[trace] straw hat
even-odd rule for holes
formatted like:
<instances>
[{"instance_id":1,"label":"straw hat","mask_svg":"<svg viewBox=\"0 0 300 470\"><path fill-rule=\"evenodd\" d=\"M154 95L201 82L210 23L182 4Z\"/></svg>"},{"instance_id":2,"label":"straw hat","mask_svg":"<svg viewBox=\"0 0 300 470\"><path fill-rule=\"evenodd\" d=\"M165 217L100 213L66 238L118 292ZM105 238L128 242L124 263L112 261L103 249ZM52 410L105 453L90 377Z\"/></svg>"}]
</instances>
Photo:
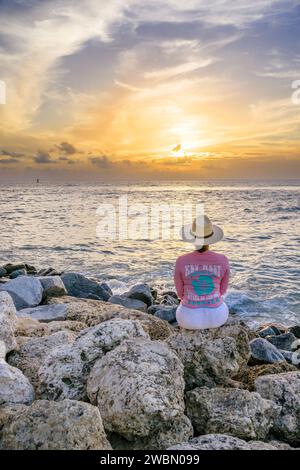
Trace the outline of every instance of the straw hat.
<instances>
[{"instance_id":1,"label":"straw hat","mask_svg":"<svg viewBox=\"0 0 300 470\"><path fill-rule=\"evenodd\" d=\"M205 245L210 245L218 242L223 239L224 234L222 229L218 226L213 224L210 220L207 215L203 215L198 217L194 220L192 224L184 225L181 230L181 235L183 240L192 243L197 247L201 247Z\"/></svg>"}]
</instances>

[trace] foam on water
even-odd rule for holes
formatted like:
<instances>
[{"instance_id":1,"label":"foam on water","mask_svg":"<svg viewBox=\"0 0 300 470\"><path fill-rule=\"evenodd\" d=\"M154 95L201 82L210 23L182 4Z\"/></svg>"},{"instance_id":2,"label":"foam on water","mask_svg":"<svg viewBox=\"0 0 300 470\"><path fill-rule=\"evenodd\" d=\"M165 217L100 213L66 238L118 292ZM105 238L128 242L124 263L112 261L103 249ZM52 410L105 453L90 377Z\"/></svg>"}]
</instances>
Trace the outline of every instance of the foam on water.
<instances>
[{"instance_id":1,"label":"foam on water","mask_svg":"<svg viewBox=\"0 0 300 470\"><path fill-rule=\"evenodd\" d=\"M116 293L121 293L137 282L145 282L167 288L173 288L173 268L176 257L190 250L189 246L178 240L125 240L109 241L96 239L96 227L100 217L95 213L99 204L116 202L118 196L127 194L130 202L147 204L160 203L178 204L191 203L204 203L206 212L215 222L223 227L226 238L214 248L230 257L232 272L229 292L226 299L231 308L240 315L254 320L271 319L292 323L300 320L299 276L300 182L226 182L210 183L204 182L174 183L94 184L53 184L1 186L0 207L1 235L1 262L24 261L42 267L52 266L61 270L67 269L89 274L102 280L107 280Z\"/></svg>"}]
</instances>

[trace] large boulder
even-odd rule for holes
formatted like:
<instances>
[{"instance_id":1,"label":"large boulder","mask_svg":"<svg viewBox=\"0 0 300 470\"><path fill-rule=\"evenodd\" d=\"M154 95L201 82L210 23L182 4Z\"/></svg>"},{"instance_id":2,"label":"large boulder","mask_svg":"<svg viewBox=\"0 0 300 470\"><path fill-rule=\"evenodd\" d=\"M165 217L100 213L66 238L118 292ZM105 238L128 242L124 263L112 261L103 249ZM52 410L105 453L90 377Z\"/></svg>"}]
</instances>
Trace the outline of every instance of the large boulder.
<instances>
[{"instance_id":1,"label":"large boulder","mask_svg":"<svg viewBox=\"0 0 300 470\"><path fill-rule=\"evenodd\" d=\"M15 333L17 322L16 310L14 304L10 295L6 292L0 292L0 341L4 341L7 353L13 350L18 346L15 339Z\"/></svg>"},{"instance_id":2,"label":"large boulder","mask_svg":"<svg viewBox=\"0 0 300 470\"><path fill-rule=\"evenodd\" d=\"M238 324L229 324L217 329L205 330L186 330L169 337L165 342L178 354L184 365L186 386L188 390L192 389L199 386L206 386L213 387L218 384L225 383L232 377L237 374L240 368L247 364L250 355L248 333L247 329L244 325Z\"/></svg>"},{"instance_id":3,"label":"large boulder","mask_svg":"<svg viewBox=\"0 0 300 470\"><path fill-rule=\"evenodd\" d=\"M87 403L68 400L60 402L53 402L43 400L36 401L30 406L19 410L15 415L12 413L2 430L1 449L10 450L110 450L111 448L104 431L100 414L97 408Z\"/></svg>"},{"instance_id":4,"label":"large boulder","mask_svg":"<svg viewBox=\"0 0 300 470\"><path fill-rule=\"evenodd\" d=\"M54 296L52 297L67 295L67 291L63 282L60 276L40 276L38 278L42 285L43 289L43 298Z\"/></svg>"},{"instance_id":5,"label":"large boulder","mask_svg":"<svg viewBox=\"0 0 300 470\"><path fill-rule=\"evenodd\" d=\"M8 292L11 296L18 311L24 308L34 307L40 304L42 300L43 289L41 284L39 280L33 277L27 276L20 276L15 279L9 281L3 285L0 286L0 291L4 291Z\"/></svg>"},{"instance_id":6,"label":"large boulder","mask_svg":"<svg viewBox=\"0 0 300 470\"><path fill-rule=\"evenodd\" d=\"M94 326L105 321L115 318L138 320L142 323L143 329L149 333L151 339L164 339L174 333L173 328L166 322L146 313L141 312L123 307L123 306L100 301L82 299L78 299L67 296L65 297L48 299L47 304L53 304L62 303L66 305L68 310L67 315L67 320L84 322L88 326Z\"/></svg>"},{"instance_id":7,"label":"large boulder","mask_svg":"<svg viewBox=\"0 0 300 470\"><path fill-rule=\"evenodd\" d=\"M192 436L192 429L190 421L184 414L184 389L183 366L177 355L173 352L161 341L142 340L128 340L96 362L88 379L87 390L91 403L98 405L106 430L122 437L128 442L129 448L163 449L170 445L182 442L182 436L186 440Z\"/></svg>"},{"instance_id":8,"label":"large boulder","mask_svg":"<svg viewBox=\"0 0 300 470\"><path fill-rule=\"evenodd\" d=\"M76 335L67 331L61 331L48 336L34 338L27 340L25 344L17 351L12 352L8 357L7 360L9 364L21 370L29 379L36 389L38 385L38 371L43 362L52 351L60 346L65 346L69 343L71 343L76 339Z\"/></svg>"},{"instance_id":9,"label":"large boulder","mask_svg":"<svg viewBox=\"0 0 300 470\"><path fill-rule=\"evenodd\" d=\"M253 439L265 439L276 418L280 414L281 407L275 404L273 401L264 399L257 393L239 389L227 388L216 388L212 389L204 387L187 392L186 402L187 406L187 414L193 424L194 429L197 434L204 434L215 433L228 434L239 438L248 440Z\"/></svg>"},{"instance_id":10,"label":"large boulder","mask_svg":"<svg viewBox=\"0 0 300 470\"><path fill-rule=\"evenodd\" d=\"M4 341L0 341L0 405L11 403L17 404L18 403L30 404L34 399L34 391L32 386L27 378L23 374L20 370L7 364L4 359L6 353Z\"/></svg>"},{"instance_id":11,"label":"large boulder","mask_svg":"<svg viewBox=\"0 0 300 470\"><path fill-rule=\"evenodd\" d=\"M282 439L293 445L300 446L300 372L288 372L275 375L267 375L259 377L255 382L255 387L258 393L263 397L267 399L272 400L277 404L282 406L281 414L276 420L274 426L274 432Z\"/></svg>"},{"instance_id":12,"label":"large boulder","mask_svg":"<svg viewBox=\"0 0 300 470\"><path fill-rule=\"evenodd\" d=\"M87 299L92 297L100 300L107 301L112 294L108 289L108 287L106 284L102 285L97 282L77 273L66 273L62 274L61 278L69 295L80 298L87 298Z\"/></svg>"},{"instance_id":13,"label":"large boulder","mask_svg":"<svg viewBox=\"0 0 300 470\"><path fill-rule=\"evenodd\" d=\"M146 284L138 284L134 286L126 293L126 294L128 298L139 300L145 303L148 307L153 304L153 300L154 300L152 295L151 288Z\"/></svg>"},{"instance_id":14,"label":"large boulder","mask_svg":"<svg viewBox=\"0 0 300 470\"><path fill-rule=\"evenodd\" d=\"M125 307L130 309L134 309L145 312L147 311L147 306L143 301L135 299L128 298L127 296L123 295L114 295L109 298L109 302L115 304L121 305Z\"/></svg>"},{"instance_id":15,"label":"large boulder","mask_svg":"<svg viewBox=\"0 0 300 470\"><path fill-rule=\"evenodd\" d=\"M137 337L149 338L138 321L130 320L114 319L86 329L81 332L72 345L61 346L59 349L55 349L45 360L38 372L39 387L38 392L39 397L51 400L62 400L66 398L85 401L88 399L86 389L86 382L90 371L96 360L102 357L109 351L115 348L123 341L130 338L139 338Z\"/></svg>"},{"instance_id":16,"label":"large boulder","mask_svg":"<svg viewBox=\"0 0 300 470\"><path fill-rule=\"evenodd\" d=\"M33 308L28 308L19 310L17 314L19 318L20 317L24 317L33 319L41 321L46 323L54 321L62 321L66 319L67 315L67 306L63 304L58 304L56 305L43 305Z\"/></svg>"},{"instance_id":17,"label":"large boulder","mask_svg":"<svg viewBox=\"0 0 300 470\"><path fill-rule=\"evenodd\" d=\"M258 441L246 441L229 435L223 434L208 434L193 438L189 441L170 447L166 450L187 450L185 451L194 450L196 451L201 450L259 450L277 450L276 446L264 442Z\"/></svg>"}]
</instances>

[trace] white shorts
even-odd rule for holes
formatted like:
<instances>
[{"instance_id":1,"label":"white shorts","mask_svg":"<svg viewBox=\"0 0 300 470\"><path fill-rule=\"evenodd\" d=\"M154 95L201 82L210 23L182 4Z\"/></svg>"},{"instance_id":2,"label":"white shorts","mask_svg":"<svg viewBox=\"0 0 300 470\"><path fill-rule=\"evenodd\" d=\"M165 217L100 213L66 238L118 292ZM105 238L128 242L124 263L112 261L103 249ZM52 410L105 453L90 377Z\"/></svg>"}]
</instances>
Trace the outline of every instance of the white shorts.
<instances>
[{"instance_id":1,"label":"white shorts","mask_svg":"<svg viewBox=\"0 0 300 470\"><path fill-rule=\"evenodd\" d=\"M178 323L180 327L187 329L200 329L217 328L225 324L228 318L229 314L228 307L224 301L220 306L213 308L189 308L180 304L177 309L176 314L176 318Z\"/></svg>"}]
</instances>

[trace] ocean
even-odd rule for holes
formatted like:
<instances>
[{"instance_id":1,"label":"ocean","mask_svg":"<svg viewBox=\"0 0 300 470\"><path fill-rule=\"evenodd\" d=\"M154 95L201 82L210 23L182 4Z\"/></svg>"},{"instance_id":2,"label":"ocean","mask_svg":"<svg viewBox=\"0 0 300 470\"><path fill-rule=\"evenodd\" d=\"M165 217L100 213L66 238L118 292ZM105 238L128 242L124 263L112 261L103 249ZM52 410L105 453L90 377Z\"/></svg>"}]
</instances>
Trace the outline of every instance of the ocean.
<instances>
[{"instance_id":1,"label":"ocean","mask_svg":"<svg viewBox=\"0 0 300 470\"><path fill-rule=\"evenodd\" d=\"M148 220L143 213L141 236L137 239L111 239L99 238L99 224L106 222L110 226L114 221L114 217L103 215L107 207L118 207L120 197L127 198L131 213L130 220L131 225L142 211L158 204L180 208L186 205L204 204L205 211L213 221L224 229L225 239L212 248L228 256L232 271L229 291L225 299L232 310L245 319L252 321L272 320L292 324L300 321L300 277L299 254L300 230L300 181L228 181L154 182L98 184L52 184L45 182L15 185L1 184L0 209L1 231L0 264L23 261L34 265L38 268L51 267L61 270L76 271L108 282L115 293L122 293L135 283L146 282L159 288L173 289L173 270L175 261L178 256L191 250L190 246L175 237L152 237L145 235L145 225ZM123 218L120 224L123 231L125 222Z\"/></svg>"}]
</instances>

